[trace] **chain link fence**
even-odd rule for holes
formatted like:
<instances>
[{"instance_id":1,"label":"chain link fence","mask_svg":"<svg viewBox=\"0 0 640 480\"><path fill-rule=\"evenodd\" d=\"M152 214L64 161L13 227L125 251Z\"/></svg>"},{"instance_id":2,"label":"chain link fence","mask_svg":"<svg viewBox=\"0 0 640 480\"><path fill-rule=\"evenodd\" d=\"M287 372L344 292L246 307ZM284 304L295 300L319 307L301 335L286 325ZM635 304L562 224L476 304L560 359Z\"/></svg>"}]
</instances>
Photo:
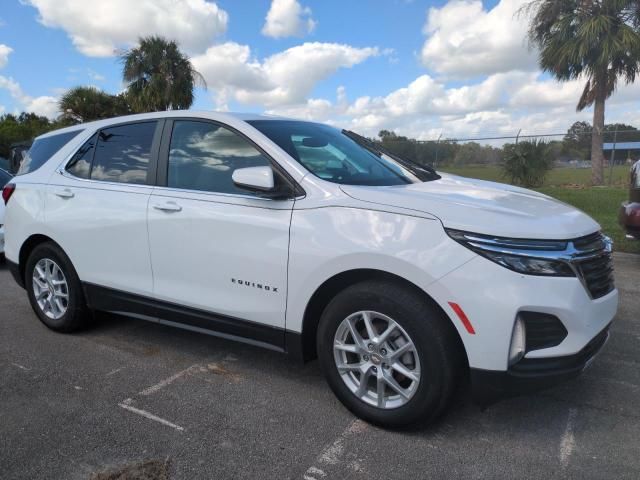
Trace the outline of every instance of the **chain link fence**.
<instances>
[{"instance_id":1,"label":"chain link fence","mask_svg":"<svg viewBox=\"0 0 640 480\"><path fill-rule=\"evenodd\" d=\"M591 152L592 134L591 130L572 130L560 133L544 133L528 132L523 129L511 135L499 134L488 134L459 137L449 137L444 134L433 140L414 140L399 136L389 132L383 132L377 141L390 151L422 164L429 165L437 169L456 171L483 168L499 169L504 159L504 147L508 144L531 141L544 141L548 146L554 168L563 169L575 169L577 177L586 178L586 171L591 170ZM603 146L605 174L605 181L608 185L625 186L628 181L628 167L640 158L640 130L608 125L603 133ZM568 171L564 178L570 183L572 172Z\"/></svg>"}]
</instances>

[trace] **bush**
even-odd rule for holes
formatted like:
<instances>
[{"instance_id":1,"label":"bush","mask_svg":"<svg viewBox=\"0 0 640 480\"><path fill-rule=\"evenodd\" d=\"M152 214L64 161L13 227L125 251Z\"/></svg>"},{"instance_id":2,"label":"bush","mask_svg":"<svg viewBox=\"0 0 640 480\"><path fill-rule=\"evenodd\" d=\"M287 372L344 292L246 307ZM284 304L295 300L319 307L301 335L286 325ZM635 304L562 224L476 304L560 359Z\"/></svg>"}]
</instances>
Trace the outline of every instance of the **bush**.
<instances>
[{"instance_id":1,"label":"bush","mask_svg":"<svg viewBox=\"0 0 640 480\"><path fill-rule=\"evenodd\" d=\"M528 141L522 141L516 144L506 144L504 147L504 159L502 163L503 175L509 178L512 184L518 185L530 188L542 186L546 176L553 166L553 159L551 153L550 145L544 141L535 139Z\"/></svg>"}]
</instances>

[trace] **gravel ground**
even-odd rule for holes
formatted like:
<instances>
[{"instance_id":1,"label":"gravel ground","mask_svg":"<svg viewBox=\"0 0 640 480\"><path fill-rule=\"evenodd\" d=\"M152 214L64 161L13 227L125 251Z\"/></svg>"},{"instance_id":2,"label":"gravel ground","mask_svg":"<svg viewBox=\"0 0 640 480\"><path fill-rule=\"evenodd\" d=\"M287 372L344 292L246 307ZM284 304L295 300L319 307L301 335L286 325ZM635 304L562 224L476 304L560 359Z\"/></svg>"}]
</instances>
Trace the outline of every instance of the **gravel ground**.
<instances>
[{"instance_id":1,"label":"gravel ground","mask_svg":"<svg viewBox=\"0 0 640 480\"><path fill-rule=\"evenodd\" d=\"M102 314L92 329L75 335L60 335L46 329L32 313L23 290L15 285L5 267L0 265L0 479L93 479L98 480L165 479L307 479L523 478L640 479L640 288L640 256L618 254L615 259L621 302L609 342L591 367L579 378L553 390L501 402L482 412L462 396L442 421L428 429L406 432L385 431L355 419L330 393L315 362L301 366L274 352L141 321Z\"/></svg>"}]
</instances>

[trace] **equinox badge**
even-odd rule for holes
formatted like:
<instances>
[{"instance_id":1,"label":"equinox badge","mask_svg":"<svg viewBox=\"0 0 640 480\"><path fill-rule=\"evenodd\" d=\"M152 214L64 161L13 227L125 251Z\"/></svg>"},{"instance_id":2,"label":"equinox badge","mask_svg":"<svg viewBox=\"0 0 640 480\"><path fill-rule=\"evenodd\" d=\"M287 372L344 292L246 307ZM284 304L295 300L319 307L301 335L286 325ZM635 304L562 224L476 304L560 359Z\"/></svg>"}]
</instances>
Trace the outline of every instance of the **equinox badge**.
<instances>
[{"instance_id":1,"label":"equinox badge","mask_svg":"<svg viewBox=\"0 0 640 480\"><path fill-rule=\"evenodd\" d=\"M275 287L258 283L233 278L232 277L231 282L238 285L242 285L259 289L267 291L276 292L277 294L278 290L278 287Z\"/></svg>"}]
</instances>

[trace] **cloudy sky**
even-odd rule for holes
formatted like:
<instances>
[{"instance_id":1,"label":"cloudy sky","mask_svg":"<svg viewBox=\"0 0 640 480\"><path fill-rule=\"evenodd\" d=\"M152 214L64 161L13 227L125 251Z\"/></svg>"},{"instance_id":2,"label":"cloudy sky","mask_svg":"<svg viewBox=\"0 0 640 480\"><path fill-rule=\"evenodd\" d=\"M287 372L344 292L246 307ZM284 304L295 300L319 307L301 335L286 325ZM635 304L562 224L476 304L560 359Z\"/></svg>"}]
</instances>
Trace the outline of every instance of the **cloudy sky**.
<instances>
[{"instance_id":1,"label":"cloudy sky","mask_svg":"<svg viewBox=\"0 0 640 480\"><path fill-rule=\"evenodd\" d=\"M481 136L522 133L537 134L562 132L576 120L590 120L591 111L576 114L575 107L581 91L581 82L558 83L538 71L535 51L529 51L525 39L526 19L515 14L526 0L369 0L363 1L305 0L3 0L0 15L0 112L32 111L52 117L57 115L57 99L66 89L78 85L93 85L115 94L123 89L117 53L134 44L140 35L158 34L177 40L207 81L208 90L199 89L194 108L242 111L263 111L333 123L373 136L382 128L422 139ZM640 126L640 83L630 86L621 85L608 104L607 122L620 121Z\"/></svg>"}]
</instances>

